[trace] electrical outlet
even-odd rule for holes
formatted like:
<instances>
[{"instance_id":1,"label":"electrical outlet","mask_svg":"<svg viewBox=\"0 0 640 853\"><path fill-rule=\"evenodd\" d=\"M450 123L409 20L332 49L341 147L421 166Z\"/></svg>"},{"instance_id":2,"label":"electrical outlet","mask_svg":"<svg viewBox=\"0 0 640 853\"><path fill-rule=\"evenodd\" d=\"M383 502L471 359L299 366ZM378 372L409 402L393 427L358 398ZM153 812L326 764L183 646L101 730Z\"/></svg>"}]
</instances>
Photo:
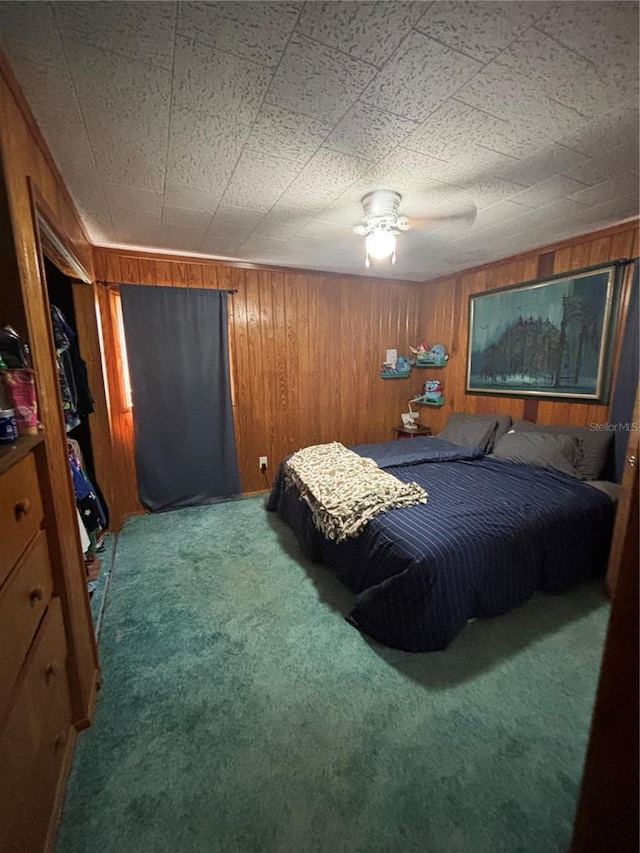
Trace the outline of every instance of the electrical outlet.
<instances>
[{"instance_id":1,"label":"electrical outlet","mask_svg":"<svg viewBox=\"0 0 640 853\"><path fill-rule=\"evenodd\" d=\"M259 466L261 471L263 471L267 469L268 465L268 460L267 456L262 456L260 457L259 458Z\"/></svg>"}]
</instances>

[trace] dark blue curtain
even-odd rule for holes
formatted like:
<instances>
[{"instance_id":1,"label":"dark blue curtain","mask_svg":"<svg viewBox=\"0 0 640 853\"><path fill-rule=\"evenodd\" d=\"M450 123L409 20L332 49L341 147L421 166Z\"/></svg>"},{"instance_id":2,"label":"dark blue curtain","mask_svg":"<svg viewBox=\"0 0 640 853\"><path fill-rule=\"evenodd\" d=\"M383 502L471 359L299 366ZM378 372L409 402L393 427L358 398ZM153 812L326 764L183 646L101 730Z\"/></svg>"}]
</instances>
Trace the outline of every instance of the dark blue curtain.
<instances>
[{"instance_id":1,"label":"dark blue curtain","mask_svg":"<svg viewBox=\"0 0 640 853\"><path fill-rule=\"evenodd\" d=\"M614 433L614 450L611 470L608 477L616 482L621 482L624 469L629 432L623 427L632 421L636 390L638 386L640 366L639 327L639 271L640 263L636 259L626 324L621 351L618 373L610 415L610 423L616 426Z\"/></svg>"},{"instance_id":2,"label":"dark blue curtain","mask_svg":"<svg viewBox=\"0 0 640 853\"><path fill-rule=\"evenodd\" d=\"M133 415L135 430L135 455L141 503L151 512L207 503L237 495L241 492L232 415L227 318L227 293L213 290L123 285L120 289L133 397Z\"/></svg>"}]
</instances>

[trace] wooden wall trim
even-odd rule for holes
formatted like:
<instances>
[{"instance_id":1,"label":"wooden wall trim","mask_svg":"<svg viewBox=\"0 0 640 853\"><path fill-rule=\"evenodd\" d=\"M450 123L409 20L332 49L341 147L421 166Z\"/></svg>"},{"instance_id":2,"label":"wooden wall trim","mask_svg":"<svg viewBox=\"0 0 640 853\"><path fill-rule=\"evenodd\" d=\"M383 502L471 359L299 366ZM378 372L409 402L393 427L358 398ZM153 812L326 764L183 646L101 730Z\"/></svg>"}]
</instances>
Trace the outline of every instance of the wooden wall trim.
<instances>
[{"instance_id":1,"label":"wooden wall trim","mask_svg":"<svg viewBox=\"0 0 640 853\"><path fill-rule=\"evenodd\" d=\"M502 259L477 266L456 274L465 276L476 275L486 272L495 272L501 266L509 266L515 263L541 257L554 256L554 274L611 261L639 257L640 251L637 236L629 250L629 254L616 254L610 257L608 251L604 250L606 257L601 260L586 261L582 264L575 262L576 254L582 249L584 257L594 257L592 246L599 241L604 241L599 245L606 246L609 239L635 231L637 234L640 218L636 217L613 226L588 233ZM451 279L451 275L422 282L426 286L438 286ZM619 243L621 252L628 246L622 238ZM547 268L541 275L551 274ZM531 278L539 277L537 274Z\"/></svg>"},{"instance_id":2,"label":"wooden wall trim","mask_svg":"<svg viewBox=\"0 0 640 853\"><path fill-rule=\"evenodd\" d=\"M316 270L222 259L206 256L175 254L149 250L125 249L109 246L94 246L94 257L101 272L97 276L105 283L139 283L181 286L207 286L201 277L221 275L221 270L242 269L291 275L314 276L360 281L378 281L388 285L421 287L423 282L392 279L362 275L324 272ZM171 281L132 281L141 275L145 279L162 274L162 269L166 263L175 267ZM185 277L191 276L191 282L187 283ZM202 267L202 273L193 267ZM132 272L137 269L141 270L140 274ZM222 289L223 285L214 285Z\"/></svg>"},{"instance_id":3,"label":"wooden wall trim","mask_svg":"<svg viewBox=\"0 0 640 853\"><path fill-rule=\"evenodd\" d=\"M155 266L156 262L183 265L183 270L188 266L193 266L249 269L299 275L333 276L344 279L369 280L367 276L330 273L308 269L275 266L203 256L171 253L148 250L98 245L94 245L94 256L101 259L99 263L104 272L97 276L106 282L123 283L135 283L130 279L132 270L136 270L136 262L146 261L145 273L159 273ZM574 249L578 243L589 243L601 239L605 241L616 234L623 233L636 226L640 220L634 218L611 227L584 234L578 237L561 241L463 271L455 275L473 274L485 270L493 270L498 266L533 257L547 257L567 249ZM391 285L396 284L413 286L434 285L450 279L450 275L420 282L380 278L374 279ZM551 274L547 269L539 275ZM198 286L198 273L196 273L196 284L191 286ZM117 272L119 265L123 265L121 272ZM170 284L167 280L160 284ZM178 282L170 282L180 287ZM635 255L639 254L636 246Z\"/></svg>"},{"instance_id":4,"label":"wooden wall trim","mask_svg":"<svg viewBox=\"0 0 640 853\"><path fill-rule=\"evenodd\" d=\"M31 197L34 216L37 226L39 240L42 251L57 268L70 279L88 284L92 281L90 275L75 255L70 247L70 241L67 237L59 233L56 224L56 217L34 182L29 175L27 181Z\"/></svg>"}]
</instances>

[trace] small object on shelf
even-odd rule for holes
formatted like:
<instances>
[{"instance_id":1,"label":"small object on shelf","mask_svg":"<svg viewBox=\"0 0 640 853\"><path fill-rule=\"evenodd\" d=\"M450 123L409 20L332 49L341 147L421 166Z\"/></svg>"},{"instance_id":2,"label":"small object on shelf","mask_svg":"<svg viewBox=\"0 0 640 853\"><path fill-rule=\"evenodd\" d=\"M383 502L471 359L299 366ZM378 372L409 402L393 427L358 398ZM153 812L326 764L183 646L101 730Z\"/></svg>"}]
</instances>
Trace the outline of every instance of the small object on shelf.
<instances>
[{"instance_id":1,"label":"small object on shelf","mask_svg":"<svg viewBox=\"0 0 640 853\"><path fill-rule=\"evenodd\" d=\"M422 394L411 400L410 403L416 402L420 405L425 405L440 406L444 405L445 400L443 394L443 384L438 380L428 380L424 385Z\"/></svg>"},{"instance_id":2,"label":"small object on shelf","mask_svg":"<svg viewBox=\"0 0 640 853\"><path fill-rule=\"evenodd\" d=\"M380 370L380 377L384 379L389 379L408 378L411 371L411 366L408 359L403 356L399 356L394 364L387 362L383 364Z\"/></svg>"},{"instance_id":3,"label":"small object on shelf","mask_svg":"<svg viewBox=\"0 0 640 853\"><path fill-rule=\"evenodd\" d=\"M14 410L17 427L20 435L32 435L38 433L38 409L34 373L33 369L24 367L0 371L0 380Z\"/></svg>"},{"instance_id":4,"label":"small object on shelf","mask_svg":"<svg viewBox=\"0 0 640 853\"><path fill-rule=\"evenodd\" d=\"M18 438L18 430L16 421L14 408L0 408L0 444L12 444L16 442Z\"/></svg>"},{"instance_id":5,"label":"small object on shelf","mask_svg":"<svg viewBox=\"0 0 640 853\"><path fill-rule=\"evenodd\" d=\"M416 351L416 367L443 367L447 364L449 357L443 344L435 344L429 349L420 349Z\"/></svg>"},{"instance_id":6,"label":"small object on shelf","mask_svg":"<svg viewBox=\"0 0 640 853\"><path fill-rule=\"evenodd\" d=\"M439 405L443 394L443 388L442 383L438 380L429 380L425 382L423 394L424 401Z\"/></svg>"},{"instance_id":7,"label":"small object on shelf","mask_svg":"<svg viewBox=\"0 0 640 853\"><path fill-rule=\"evenodd\" d=\"M9 324L0 329L0 359L2 363L2 369L14 369L30 367L30 354L27 347L18 334Z\"/></svg>"},{"instance_id":8,"label":"small object on shelf","mask_svg":"<svg viewBox=\"0 0 640 853\"><path fill-rule=\"evenodd\" d=\"M410 347L411 352L416 356L416 362L419 357L426 355L430 349L430 345L425 343L421 343L414 347Z\"/></svg>"}]
</instances>

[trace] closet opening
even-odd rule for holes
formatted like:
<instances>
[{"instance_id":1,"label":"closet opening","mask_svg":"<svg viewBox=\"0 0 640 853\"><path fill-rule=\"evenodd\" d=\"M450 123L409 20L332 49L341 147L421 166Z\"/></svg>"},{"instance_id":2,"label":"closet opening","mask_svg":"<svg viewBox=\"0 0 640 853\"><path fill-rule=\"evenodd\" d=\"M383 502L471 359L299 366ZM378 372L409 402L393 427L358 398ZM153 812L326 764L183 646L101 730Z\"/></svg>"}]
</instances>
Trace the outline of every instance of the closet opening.
<instances>
[{"instance_id":1,"label":"closet opening","mask_svg":"<svg viewBox=\"0 0 640 853\"><path fill-rule=\"evenodd\" d=\"M43 267L49 304L58 371L59 389L67 438L67 448L78 515L78 524L87 575L88 592L91 598L101 573L106 534L109 527L109 509L96 475L90 420L95 410L86 364L81 355L81 330L76 311L76 291L89 285L72 280L43 252Z\"/></svg>"},{"instance_id":2,"label":"closet opening","mask_svg":"<svg viewBox=\"0 0 640 853\"><path fill-rule=\"evenodd\" d=\"M90 377L96 382L94 343L91 337L97 317L93 287L89 275L51 223L51 212L44 206L36 187L31 183L34 222L38 244L40 277L50 322L50 334L58 380L58 398L65 432L70 481L75 498L77 526L86 572L87 590L97 631L108 586L111 546L106 543L109 526L109 507L97 475L101 470L104 474L104 449L100 441L100 430L93 431L96 408ZM94 367L92 373L84 359L83 352ZM97 396L103 393L103 388L95 388ZM97 452L102 463L97 467ZM101 593L94 598L96 589Z\"/></svg>"},{"instance_id":3,"label":"closet opening","mask_svg":"<svg viewBox=\"0 0 640 853\"><path fill-rule=\"evenodd\" d=\"M90 425L90 417L93 407L93 399L87 379L85 387L78 387L76 376L76 387L73 391L75 412L77 417L72 414L70 420L65 415L65 421L71 428L67 430L68 436L76 441L80 446L89 478L96 488L101 491L97 483ZM86 285L75 283L67 276L45 255L44 260L45 275L49 302L53 311L57 311L68 325L70 330L76 335L75 345L80 349L80 340L73 293L73 288ZM105 512L109 513L106 505Z\"/></svg>"}]
</instances>

